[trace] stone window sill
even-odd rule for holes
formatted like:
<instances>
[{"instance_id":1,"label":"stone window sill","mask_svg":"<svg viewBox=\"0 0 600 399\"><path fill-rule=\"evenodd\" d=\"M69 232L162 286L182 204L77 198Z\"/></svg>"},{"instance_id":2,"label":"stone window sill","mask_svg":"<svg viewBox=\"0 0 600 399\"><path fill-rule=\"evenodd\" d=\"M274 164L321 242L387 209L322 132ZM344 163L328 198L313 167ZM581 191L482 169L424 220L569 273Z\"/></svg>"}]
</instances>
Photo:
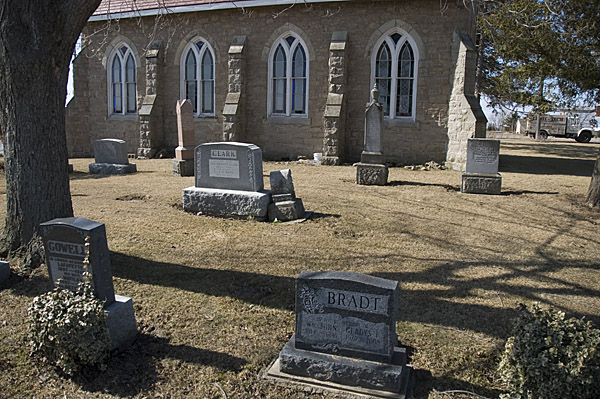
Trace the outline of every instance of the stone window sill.
<instances>
[{"instance_id":1,"label":"stone window sill","mask_svg":"<svg viewBox=\"0 0 600 399\"><path fill-rule=\"evenodd\" d=\"M404 119L384 119L384 126L395 127L415 127L417 126L417 122L415 120L407 118L406 119L402 118Z\"/></svg>"},{"instance_id":2,"label":"stone window sill","mask_svg":"<svg viewBox=\"0 0 600 399\"><path fill-rule=\"evenodd\" d=\"M137 112L136 114L113 114L109 115L108 119L118 121L118 120L125 121L137 120L138 118Z\"/></svg>"},{"instance_id":3,"label":"stone window sill","mask_svg":"<svg viewBox=\"0 0 600 399\"><path fill-rule=\"evenodd\" d=\"M194 121L195 122L208 122L206 123L213 122L213 123L217 122L217 117L214 115L196 115L193 117Z\"/></svg>"},{"instance_id":4,"label":"stone window sill","mask_svg":"<svg viewBox=\"0 0 600 399\"><path fill-rule=\"evenodd\" d=\"M310 125L310 119L306 116L281 116L277 115L277 116L272 115L267 117L265 121L266 123L287 124Z\"/></svg>"}]
</instances>

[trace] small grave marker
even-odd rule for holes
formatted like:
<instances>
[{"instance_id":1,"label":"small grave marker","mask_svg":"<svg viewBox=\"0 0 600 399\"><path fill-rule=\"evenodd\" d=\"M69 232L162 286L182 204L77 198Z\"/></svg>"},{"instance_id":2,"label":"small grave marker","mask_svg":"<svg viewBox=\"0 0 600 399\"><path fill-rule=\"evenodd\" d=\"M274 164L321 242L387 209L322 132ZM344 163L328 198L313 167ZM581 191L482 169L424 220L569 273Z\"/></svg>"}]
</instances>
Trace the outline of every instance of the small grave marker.
<instances>
[{"instance_id":1,"label":"small grave marker","mask_svg":"<svg viewBox=\"0 0 600 399\"><path fill-rule=\"evenodd\" d=\"M384 162L382 150L383 106L378 102L379 95L379 91L376 84L371 92L371 101L366 105L365 116L365 126L364 149L361 155L361 162L356 164L357 168L356 183L363 185L387 185L388 169Z\"/></svg>"},{"instance_id":2,"label":"small grave marker","mask_svg":"<svg viewBox=\"0 0 600 399\"><path fill-rule=\"evenodd\" d=\"M94 174L120 174L133 173L137 171L137 166L133 163L129 163L125 141L117 139L102 139L94 141L94 148L95 162L90 164L89 165L89 173Z\"/></svg>"},{"instance_id":3,"label":"small grave marker","mask_svg":"<svg viewBox=\"0 0 600 399\"><path fill-rule=\"evenodd\" d=\"M195 139L193 113L192 103L187 99L183 100L178 100L176 105L178 136L178 146L175 150L175 157L172 162L172 170L174 175L183 176L190 176L194 175L194 153Z\"/></svg>"}]
</instances>

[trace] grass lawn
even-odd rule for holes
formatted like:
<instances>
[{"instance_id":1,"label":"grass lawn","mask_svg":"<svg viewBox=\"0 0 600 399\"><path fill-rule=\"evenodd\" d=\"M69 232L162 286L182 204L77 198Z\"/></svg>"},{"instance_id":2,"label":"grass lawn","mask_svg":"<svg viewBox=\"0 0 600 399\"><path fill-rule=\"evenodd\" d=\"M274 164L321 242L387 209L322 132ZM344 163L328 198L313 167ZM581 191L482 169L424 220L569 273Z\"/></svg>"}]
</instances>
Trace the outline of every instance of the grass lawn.
<instances>
[{"instance_id":1,"label":"grass lawn","mask_svg":"<svg viewBox=\"0 0 600 399\"><path fill-rule=\"evenodd\" d=\"M138 174L123 176L97 176L86 173L90 159L72 159L71 189L75 215L106 224L116 294L133 297L139 333L134 345L114 353L105 372L90 370L71 380L28 358L26 309L34 297L52 288L44 267L25 277L13 275L0 289L0 398L340 398L334 394L309 392L264 382L257 376L272 362L294 331L294 278L303 270L344 270L397 280L400 284L398 335L402 345L409 347L417 379L417 398L466 398L475 396L454 391L470 391L488 398L497 398L502 389L496 370L498 357L519 303L541 302L600 324L600 215L582 206L599 145L560 141L505 140L501 147L502 196L460 194L460 172L444 170L425 171L391 167L387 187L356 186L353 166L326 167L300 163L264 163L265 187L271 170L291 168L296 192L314 217L301 224L274 224L185 214L181 207L182 189L193 185L193 177L172 177L170 160L137 160ZM4 221L5 204L0 209Z\"/></svg>"}]
</instances>

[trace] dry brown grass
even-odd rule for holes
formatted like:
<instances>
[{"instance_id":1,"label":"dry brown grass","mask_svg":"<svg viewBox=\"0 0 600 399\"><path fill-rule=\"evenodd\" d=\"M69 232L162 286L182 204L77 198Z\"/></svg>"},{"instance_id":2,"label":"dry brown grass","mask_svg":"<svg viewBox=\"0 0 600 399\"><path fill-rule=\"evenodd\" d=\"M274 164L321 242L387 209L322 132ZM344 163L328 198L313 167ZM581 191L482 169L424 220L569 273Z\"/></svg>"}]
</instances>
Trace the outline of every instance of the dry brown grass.
<instances>
[{"instance_id":1,"label":"dry brown grass","mask_svg":"<svg viewBox=\"0 0 600 399\"><path fill-rule=\"evenodd\" d=\"M466 390L496 398L501 388L496 373L497 347L507 337L516 304L538 301L600 322L600 251L597 214L579 205L586 191L598 145L555 141L540 143L522 140L503 141L501 150L502 196L468 195L459 193L460 173L453 171L412 171L402 168L391 168L388 187L357 186L354 182L355 169L350 166L330 167L293 163L264 163L266 186L269 171L291 167L297 194L314 214L313 219L301 224L273 224L197 216L181 211L181 189L193 185L193 179L170 176L170 160L137 160L139 173L128 176L97 177L86 174L89 159L75 159L71 183L75 215L106 223L116 293L133 297L140 334L133 346L114 355L105 373L87 373L74 380L67 380L49 369L35 364L26 356L26 309L32 297L49 289L46 270L38 269L29 280L13 276L0 292L0 398L224 398L222 390L231 398L335 398L333 394L311 394L297 389L276 387L259 379L258 375L275 357L294 331L294 277L302 270L347 270L398 280L401 288L398 332L402 344L412 348L412 363L418 374L417 398L460 398L461 394L443 394L435 391Z\"/></svg>"}]
</instances>

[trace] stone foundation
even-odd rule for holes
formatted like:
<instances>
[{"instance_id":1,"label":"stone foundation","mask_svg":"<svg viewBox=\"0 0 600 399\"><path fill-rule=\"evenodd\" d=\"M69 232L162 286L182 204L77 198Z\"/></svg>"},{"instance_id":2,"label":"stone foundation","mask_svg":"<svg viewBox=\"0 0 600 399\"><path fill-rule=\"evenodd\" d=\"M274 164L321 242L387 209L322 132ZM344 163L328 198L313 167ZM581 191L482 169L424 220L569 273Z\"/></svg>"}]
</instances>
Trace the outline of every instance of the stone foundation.
<instances>
[{"instance_id":1,"label":"stone foundation","mask_svg":"<svg viewBox=\"0 0 600 399\"><path fill-rule=\"evenodd\" d=\"M200 212L204 215L226 217L252 217L259 221L263 221L267 219L268 206L271 201L271 195L269 191L263 190L257 192L193 187L188 187L183 190L183 207L186 212L196 213Z\"/></svg>"},{"instance_id":2,"label":"stone foundation","mask_svg":"<svg viewBox=\"0 0 600 399\"><path fill-rule=\"evenodd\" d=\"M183 160L177 159L172 159L172 174L176 176L182 176L180 177L190 176L194 176L194 159L187 159Z\"/></svg>"}]
</instances>

